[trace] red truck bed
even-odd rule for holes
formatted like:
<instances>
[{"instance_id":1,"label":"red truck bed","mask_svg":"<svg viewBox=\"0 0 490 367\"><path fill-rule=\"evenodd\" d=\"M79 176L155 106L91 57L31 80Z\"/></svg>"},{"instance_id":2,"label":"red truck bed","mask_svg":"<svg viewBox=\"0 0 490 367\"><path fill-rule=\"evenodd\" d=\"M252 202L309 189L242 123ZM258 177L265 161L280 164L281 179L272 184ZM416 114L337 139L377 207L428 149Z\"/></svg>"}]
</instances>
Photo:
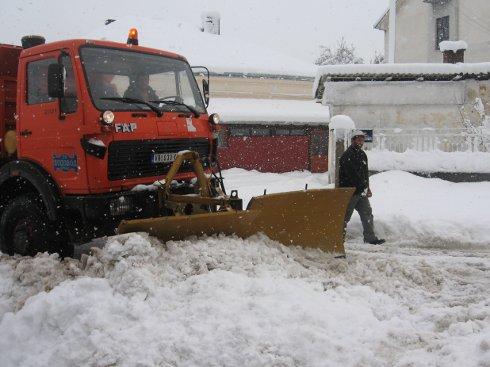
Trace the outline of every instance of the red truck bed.
<instances>
[{"instance_id":1,"label":"red truck bed","mask_svg":"<svg viewBox=\"0 0 490 367\"><path fill-rule=\"evenodd\" d=\"M6 131L15 129L16 94L16 86L18 61L22 48L18 46L0 44L0 138L2 141ZM3 155L3 142L0 146L0 156Z\"/></svg>"}]
</instances>

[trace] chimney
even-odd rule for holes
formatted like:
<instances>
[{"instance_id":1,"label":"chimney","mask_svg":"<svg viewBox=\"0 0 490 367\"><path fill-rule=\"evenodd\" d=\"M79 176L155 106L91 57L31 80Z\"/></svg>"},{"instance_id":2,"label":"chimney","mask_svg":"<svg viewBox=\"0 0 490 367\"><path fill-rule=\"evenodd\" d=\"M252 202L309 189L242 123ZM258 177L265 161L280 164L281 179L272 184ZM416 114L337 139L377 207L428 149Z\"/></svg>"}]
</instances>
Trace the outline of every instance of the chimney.
<instances>
[{"instance_id":1,"label":"chimney","mask_svg":"<svg viewBox=\"0 0 490 367\"><path fill-rule=\"evenodd\" d=\"M465 52L468 47L466 41L442 41L439 46L440 50L443 54L443 62L446 63L456 64L457 63L464 63L464 58Z\"/></svg>"},{"instance_id":2,"label":"chimney","mask_svg":"<svg viewBox=\"0 0 490 367\"><path fill-rule=\"evenodd\" d=\"M203 12L201 15L201 23L202 21L201 31L207 33L218 35L222 34L221 33L220 24L220 14L217 12Z\"/></svg>"}]
</instances>

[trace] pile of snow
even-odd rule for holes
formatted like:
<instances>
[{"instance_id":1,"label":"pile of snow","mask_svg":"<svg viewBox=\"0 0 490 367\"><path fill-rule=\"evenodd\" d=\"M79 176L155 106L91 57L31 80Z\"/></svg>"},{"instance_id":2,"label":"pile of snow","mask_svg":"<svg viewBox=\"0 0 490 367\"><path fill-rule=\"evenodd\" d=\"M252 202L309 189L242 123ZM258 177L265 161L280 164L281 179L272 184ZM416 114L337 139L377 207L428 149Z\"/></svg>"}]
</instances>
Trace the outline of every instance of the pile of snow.
<instances>
[{"instance_id":1,"label":"pile of snow","mask_svg":"<svg viewBox=\"0 0 490 367\"><path fill-rule=\"evenodd\" d=\"M278 124L304 124L317 125L328 124L330 117L329 108L311 100L299 100L243 99L221 98L212 98L208 111L211 113L218 113L225 124L231 124L239 122L240 124L248 122L254 124L262 122L268 123L272 122Z\"/></svg>"},{"instance_id":2,"label":"pile of snow","mask_svg":"<svg viewBox=\"0 0 490 367\"><path fill-rule=\"evenodd\" d=\"M54 256L42 255L35 258L0 258L0 299L4 307L0 316L2 366L66 366L70 365L125 366L143 365L180 366L344 366L408 365L415 366L484 365L490 356L490 332L488 272L490 261L489 257L445 256L424 252L410 254L352 246L347 260L333 259L320 251L287 248L260 236L244 240L233 238L212 238L163 244L144 235L133 234L109 238L105 247L83 261L67 260L60 262Z\"/></svg>"},{"instance_id":3,"label":"pile of snow","mask_svg":"<svg viewBox=\"0 0 490 367\"><path fill-rule=\"evenodd\" d=\"M453 152L449 153L440 151L423 152L411 150L401 153L384 150L373 150L366 152L368 156L370 169L374 171L378 171L401 170L411 172L422 172L426 173L441 172L464 173L490 173L490 153L476 152Z\"/></svg>"},{"instance_id":4,"label":"pile of snow","mask_svg":"<svg viewBox=\"0 0 490 367\"><path fill-rule=\"evenodd\" d=\"M490 202L490 182L472 183L453 183L438 179L430 179L424 178L400 171L390 171L371 176L370 183L374 195L371 201L373 207L377 229L381 235L392 241L406 242L423 246L431 246L445 248L464 248L477 247L490 248L490 218L487 207ZM360 221L357 215L351 225L352 233L355 238L362 238Z\"/></svg>"},{"instance_id":5,"label":"pile of snow","mask_svg":"<svg viewBox=\"0 0 490 367\"><path fill-rule=\"evenodd\" d=\"M336 115L331 118L331 124L330 122L329 127L330 129L349 130L354 130L355 128L355 124L353 120L348 116L344 115Z\"/></svg>"},{"instance_id":6,"label":"pile of snow","mask_svg":"<svg viewBox=\"0 0 490 367\"><path fill-rule=\"evenodd\" d=\"M199 27L183 22L176 22L161 18L146 18L132 15L127 17L123 17L108 25L88 32L85 36L90 39L98 39L121 42L125 42L128 30L133 27L138 29L139 37L139 45L169 51L184 55L192 65L203 65L208 66L211 72L223 74L230 73L261 74L314 77L316 69L314 65L291 56L281 54L280 52L251 43L245 39L238 40L225 34L216 35L200 31Z\"/></svg>"},{"instance_id":7,"label":"pile of snow","mask_svg":"<svg viewBox=\"0 0 490 367\"><path fill-rule=\"evenodd\" d=\"M451 51L455 53L460 50L467 50L468 46L466 42L464 41L441 41L439 45L441 53L442 52Z\"/></svg>"},{"instance_id":8,"label":"pile of snow","mask_svg":"<svg viewBox=\"0 0 490 367\"><path fill-rule=\"evenodd\" d=\"M374 196L372 201L379 230L395 241L379 247L363 245L360 240L360 223L355 217L348 229L351 238L347 246L347 260L336 259L318 250L285 247L260 235L245 240L232 237L211 237L163 244L143 234L122 235L107 239L105 247L79 260L66 259L60 262L56 255L39 255L34 258L0 256L0 352L3 366L65 366L72 365L123 366L146 365L177 366L392 366L484 366L490 358L490 262L487 205L490 200L490 183L472 184L453 184L439 180L425 179L402 172L388 172L370 178ZM224 171L228 188L239 188L245 199L263 192L264 185L270 192L301 189L307 183L312 187L324 186L326 175L300 172L278 175L234 170ZM406 240L417 237L429 247L432 239L460 239L471 245L474 241L487 246L428 248L407 245Z\"/></svg>"}]
</instances>

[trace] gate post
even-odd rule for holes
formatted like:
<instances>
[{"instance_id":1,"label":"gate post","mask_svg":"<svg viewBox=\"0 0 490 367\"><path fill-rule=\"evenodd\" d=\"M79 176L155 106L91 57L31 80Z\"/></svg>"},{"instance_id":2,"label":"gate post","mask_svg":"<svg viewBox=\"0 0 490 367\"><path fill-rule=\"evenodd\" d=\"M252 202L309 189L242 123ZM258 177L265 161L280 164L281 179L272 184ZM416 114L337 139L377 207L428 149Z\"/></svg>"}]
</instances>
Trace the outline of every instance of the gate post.
<instances>
[{"instance_id":1,"label":"gate post","mask_svg":"<svg viewBox=\"0 0 490 367\"><path fill-rule=\"evenodd\" d=\"M331 118L329 125L329 134L328 157L328 175L330 184L335 184L335 188L339 188L339 162L342 155L349 146L352 131L355 130L355 124L349 116L342 115L338 115Z\"/></svg>"}]
</instances>

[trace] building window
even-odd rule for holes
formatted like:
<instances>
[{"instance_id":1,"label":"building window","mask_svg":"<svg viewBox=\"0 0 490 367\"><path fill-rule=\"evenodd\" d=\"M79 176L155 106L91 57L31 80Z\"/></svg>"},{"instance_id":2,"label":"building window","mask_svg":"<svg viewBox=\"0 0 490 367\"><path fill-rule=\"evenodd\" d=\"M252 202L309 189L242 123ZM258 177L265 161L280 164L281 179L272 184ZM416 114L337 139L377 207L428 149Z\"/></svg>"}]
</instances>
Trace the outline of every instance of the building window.
<instances>
[{"instance_id":1,"label":"building window","mask_svg":"<svg viewBox=\"0 0 490 367\"><path fill-rule=\"evenodd\" d=\"M290 134L290 130L287 128L276 128L275 133L276 136L289 136Z\"/></svg>"},{"instance_id":2,"label":"building window","mask_svg":"<svg viewBox=\"0 0 490 367\"><path fill-rule=\"evenodd\" d=\"M269 128L263 127L253 127L252 130L251 135L254 136L264 137L265 136L271 136L271 131Z\"/></svg>"},{"instance_id":3,"label":"building window","mask_svg":"<svg viewBox=\"0 0 490 367\"><path fill-rule=\"evenodd\" d=\"M290 131L290 135L293 136L302 136L306 135L305 130L306 129L298 128L292 128Z\"/></svg>"},{"instance_id":4,"label":"building window","mask_svg":"<svg viewBox=\"0 0 490 367\"><path fill-rule=\"evenodd\" d=\"M245 137L250 136L250 130L249 128L237 127L231 127L230 130L230 135L234 137Z\"/></svg>"},{"instance_id":5,"label":"building window","mask_svg":"<svg viewBox=\"0 0 490 367\"><path fill-rule=\"evenodd\" d=\"M439 45L442 41L446 41L449 40L449 16L444 16L446 17L437 18L436 21L436 50L440 49Z\"/></svg>"}]
</instances>

